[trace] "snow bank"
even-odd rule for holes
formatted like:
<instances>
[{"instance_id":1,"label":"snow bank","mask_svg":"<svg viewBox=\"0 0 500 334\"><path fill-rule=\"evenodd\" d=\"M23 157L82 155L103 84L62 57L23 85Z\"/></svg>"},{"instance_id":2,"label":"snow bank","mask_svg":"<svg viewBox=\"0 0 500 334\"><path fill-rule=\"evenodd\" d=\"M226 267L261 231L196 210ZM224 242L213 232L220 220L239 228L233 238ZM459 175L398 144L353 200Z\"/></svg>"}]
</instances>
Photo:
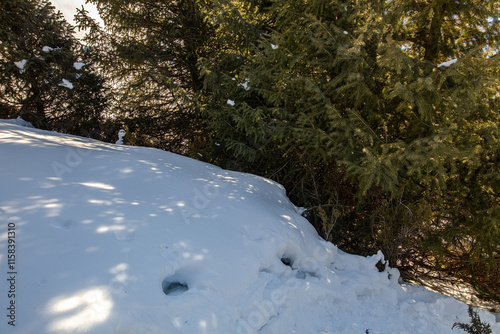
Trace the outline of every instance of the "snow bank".
<instances>
[{"instance_id":1,"label":"snow bank","mask_svg":"<svg viewBox=\"0 0 500 334\"><path fill-rule=\"evenodd\" d=\"M14 119L4 119L0 120L0 122L7 124L13 124L26 127L34 128L32 124L31 123L24 120L19 116L18 118Z\"/></svg>"},{"instance_id":2,"label":"snow bank","mask_svg":"<svg viewBox=\"0 0 500 334\"><path fill-rule=\"evenodd\" d=\"M29 122L27 122L19 116L18 118L12 119L4 119L0 120L1 123L8 124L13 124L23 126L30 128L34 128L34 126Z\"/></svg>"},{"instance_id":3,"label":"snow bank","mask_svg":"<svg viewBox=\"0 0 500 334\"><path fill-rule=\"evenodd\" d=\"M416 286L398 284L398 271L390 268L380 273L374 265L384 257L379 253L367 258L347 254L320 238L285 195L285 190L278 184L257 176L233 172L160 150L109 144L78 137L22 127L11 122L0 121L0 185L0 265L4 279L0 280L0 301L4 314L0 323L0 333L258 333L262 334L323 333L461 333L450 329L455 321L468 322L467 306L450 297L445 297ZM483 312L481 318L491 322L495 332L500 330L491 315Z\"/></svg>"}]
</instances>

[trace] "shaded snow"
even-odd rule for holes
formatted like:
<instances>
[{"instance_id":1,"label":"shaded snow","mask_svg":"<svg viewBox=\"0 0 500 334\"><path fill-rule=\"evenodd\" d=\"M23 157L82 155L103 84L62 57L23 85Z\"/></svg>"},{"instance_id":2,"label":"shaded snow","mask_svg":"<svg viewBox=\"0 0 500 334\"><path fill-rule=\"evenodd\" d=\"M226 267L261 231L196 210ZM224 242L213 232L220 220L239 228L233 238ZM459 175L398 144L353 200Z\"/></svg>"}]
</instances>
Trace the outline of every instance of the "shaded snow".
<instances>
[{"instance_id":1,"label":"shaded snow","mask_svg":"<svg viewBox=\"0 0 500 334\"><path fill-rule=\"evenodd\" d=\"M15 66L20 70L20 73L24 73L25 69L25 65L27 64L27 60L25 59L22 60L17 62L14 62Z\"/></svg>"},{"instance_id":2,"label":"shaded snow","mask_svg":"<svg viewBox=\"0 0 500 334\"><path fill-rule=\"evenodd\" d=\"M31 123L26 121L20 117L19 117L15 119L4 119L0 120L2 123L19 125L21 126L34 128L32 124Z\"/></svg>"},{"instance_id":3,"label":"shaded snow","mask_svg":"<svg viewBox=\"0 0 500 334\"><path fill-rule=\"evenodd\" d=\"M58 86L65 87L71 89L75 88L74 87L72 83L66 79L62 79L62 82L58 84Z\"/></svg>"},{"instance_id":4,"label":"shaded snow","mask_svg":"<svg viewBox=\"0 0 500 334\"><path fill-rule=\"evenodd\" d=\"M118 135L118 139L115 143L115 144L122 145L123 145L123 139L125 135L125 131L124 129L120 129Z\"/></svg>"},{"instance_id":5,"label":"shaded snow","mask_svg":"<svg viewBox=\"0 0 500 334\"><path fill-rule=\"evenodd\" d=\"M0 333L211 333L215 334L236 333L282 334L385 333L462 333L451 328L455 321L468 322L467 305L450 297L445 297L416 286L398 283L399 273L394 268L379 272L374 265L384 257L381 253L368 257L349 255L321 239L286 196L283 187L272 181L257 176L223 170L215 166L156 149L108 144L88 139L20 126L12 122L0 121L0 185L0 266L4 275L7 271L7 228L15 226L16 259L14 263L15 283L16 327L9 326L5 314L0 324ZM7 293L9 282L4 278L0 282L0 301L5 313L9 301ZM499 332L500 327L489 313L481 312L482 320L491 322L494 331Z\"/></svg>"},{"instance_id":6,"label":"shaded snow","mask_svg":"<svg viewBox=\"0 0 500 334\"><path fill-rule=\"evenodd\" d=\"M249 79L245 79L245 81L243 83L237 84L242 87L246 90L249 90L250 89L249 85L250 81Z\"/></svg>"},{"instance_id":7,"label":"shaded snow","mask_svg":"<svg viewBox=\"0 0 500 334\"><path fill-rule=\"evenodd\" d=\"M448 67L454 64L459 60L456 59L452 59L454 60L449 60L451 61L444 62L438 65L438 67Z\"/></svg>"},{"instance_id":8,"label":"shaded snow","mask_svg":"<svg viewBox=\"0 0 500 334\"><path fill-rule=\"evenodd\" d=\"M80 70L84 65L85 67L85 63L81 62L75 62L73 65L73 66L76 70Z\"/></svg>"}]
</instances>

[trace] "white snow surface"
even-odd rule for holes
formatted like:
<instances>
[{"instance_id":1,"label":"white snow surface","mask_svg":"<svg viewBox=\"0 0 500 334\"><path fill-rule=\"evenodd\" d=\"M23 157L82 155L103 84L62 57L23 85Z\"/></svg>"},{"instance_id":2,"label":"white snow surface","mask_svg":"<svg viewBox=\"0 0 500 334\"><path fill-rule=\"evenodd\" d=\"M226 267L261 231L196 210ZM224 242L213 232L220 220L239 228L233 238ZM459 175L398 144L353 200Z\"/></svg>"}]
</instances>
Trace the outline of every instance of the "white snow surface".
<instances>
[{"instance_id":1,"label":"white snow surface","mask_svg":"<svg viewBox=\"0 0 500 334\"><path fill-rule=\"evenodd\" d=\"M1 333L131 333L200 333L229 334L238 333L281 334L386 333L462 333L460 329L451 330L455 322L469 322L466 305L452 298L433 293L421 287L398 283L399 274L394 268L379 272L374 265L382 258L381 252L368 258L343 253L334 245L321 239L286 196L282 186L262 177L223 170L215 166L156 149L108 144L88 139L30 128L0 119L0 266L3 277L0 281ZM491 323L494 333L500 333L500 326L489 313L480 311L481 320ZM9 306L15 300L15 327L9 324ZM15 244L15 260L8 261L8 243ZM15 297L8 297L8 289L15 291Z\"/></svg>"}]
</instances>

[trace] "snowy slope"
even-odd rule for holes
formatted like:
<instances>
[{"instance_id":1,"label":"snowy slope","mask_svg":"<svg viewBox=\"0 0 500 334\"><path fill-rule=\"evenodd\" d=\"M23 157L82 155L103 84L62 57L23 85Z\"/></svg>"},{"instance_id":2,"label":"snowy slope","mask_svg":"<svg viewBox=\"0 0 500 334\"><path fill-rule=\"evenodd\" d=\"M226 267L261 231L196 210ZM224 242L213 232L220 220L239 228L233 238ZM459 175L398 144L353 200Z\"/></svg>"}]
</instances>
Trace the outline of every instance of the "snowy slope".
<instances>
[{"instance_id":1,"label":"snowy slope","mask_svg":"<svg viewBox=\"0 0 500 334\"><path fill-rule=\"evenodd\" d=\"M383 257L379 254L366 258L347 254L321 239L288 199L281 185L260 177L228 171L174 154L154 149L107 144L83 138L40 130L0 120L0 273L0 307L3 311L0 324L0 333L219 333L301 334L316 333L462 333L459 329L451 330L454 321L468 322L467 305L416 286L399 284L397 270L378 271L374 265ZM482 320L491 322L494 332L500 333L500 324L496 324L492 315L482 311Z\"/></svg>"}]
</instances>

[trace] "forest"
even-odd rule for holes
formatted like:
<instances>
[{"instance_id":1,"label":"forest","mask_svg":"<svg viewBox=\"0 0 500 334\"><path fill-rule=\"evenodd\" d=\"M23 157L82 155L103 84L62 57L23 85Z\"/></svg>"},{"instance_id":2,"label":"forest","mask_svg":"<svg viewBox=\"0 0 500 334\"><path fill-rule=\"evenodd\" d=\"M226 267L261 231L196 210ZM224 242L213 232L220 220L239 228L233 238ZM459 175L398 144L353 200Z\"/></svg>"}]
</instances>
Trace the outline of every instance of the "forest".
<instances>
[{"instance_id":1,"label":"forest","mask_svg":"<svg viewBox=\"0 0 500 334\"><path fill-rule=\"evenodd\" d=\"M96 6L105 25L99 25L82 7L76 16L77 26L71 26L48 0L2 0L0 7L0 118L22 118L36 127L115 143L120 129L125 129L125 144L152 147L173 152L229 169L265 176L282 184L295 205L305 208L304 215L322 237L347 252L367 256L381 250L390 266L398 268L404 280L431 279L470 282L481 299L500 300L500 1L392 0L88 0ZM85 31L84 39L75 38L75 31Z\"/></svg>"}]
</instances>

